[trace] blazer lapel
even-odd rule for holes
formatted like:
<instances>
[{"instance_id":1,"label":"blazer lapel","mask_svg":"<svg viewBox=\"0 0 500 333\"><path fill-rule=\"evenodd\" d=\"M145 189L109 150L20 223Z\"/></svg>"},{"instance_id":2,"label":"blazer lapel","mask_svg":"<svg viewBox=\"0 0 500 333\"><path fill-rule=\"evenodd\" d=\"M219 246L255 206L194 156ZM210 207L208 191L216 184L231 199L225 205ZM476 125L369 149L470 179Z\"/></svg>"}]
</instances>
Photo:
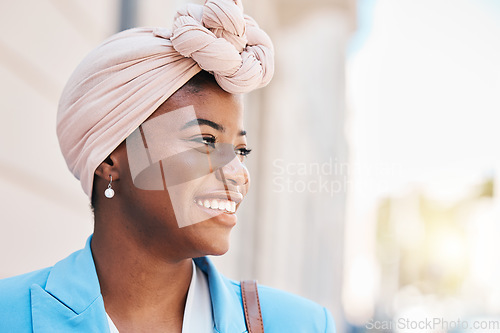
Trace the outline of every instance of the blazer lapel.
<instances>
[{"instance_id":1,"label":"blazer lapel","mask_svg":"<svg viewBox=\"0 0 500 333\"><path fill-rule=\"evenodd\" d=\"M95 268L90 248L91 237L89 237L85 249L76 252L67 258L57 263L52 269L49 275L45 286L34 284L31 288L31 292L33 329L35 333L54 332L109 332L109 328Z\"/></svg>"},{"instance_id":2,"label":"blazer lapel","mask_svg":"<svg viewBox=\"0 0 500 333\"><path fill-rule=\"evenodd\" d=\"M34 333L83 332L87 333L94 332L98 333L109 332L109 327L95 267L90 247L91 235L84 249L74 253L54 266L49 275L45 286L35 284L31 286L32 316ZM247 332L240 291L232 282L220 274L208 258L204 257L194 259L197 266L207 274L212 304L215 328L215 332L224 333Z\"/></svg>"},{"instance_id":3,"label":"blazer lapel","mask_svg":"<svg viewBox=\"0 0 500 333\"><path fill-rule=\"evenodd\" d=\"M226 333L247 332L244 313L243 306L239 289L235 287L233 283L219 273L211 261L206 257L194 258L195 263L201 270L207 274L212 304L215 328L215 332Z\"/></svg>"}]
</instances>

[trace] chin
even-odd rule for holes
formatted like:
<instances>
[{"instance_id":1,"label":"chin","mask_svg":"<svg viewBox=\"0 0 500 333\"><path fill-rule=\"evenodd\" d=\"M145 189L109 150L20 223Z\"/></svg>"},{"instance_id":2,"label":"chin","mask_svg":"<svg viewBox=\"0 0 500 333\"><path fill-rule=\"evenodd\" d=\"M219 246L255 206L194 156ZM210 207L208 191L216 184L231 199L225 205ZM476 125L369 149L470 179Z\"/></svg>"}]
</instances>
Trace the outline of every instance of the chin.
<instances>
[{"instance_id":1,"label":"chin","mask_svg":"<svg viewBox=\"0 0 500 333\"><path fill-rule=\"evenodd\" d=\"M230 233L232 228L224 227L219 226L221 225L214 224L209 220L202 222L197 225L197 238L195 247L196 247L201 256L211 255L214 256L220 256L228 252L230 245Z\"/></svg>"},{"instance_id":2,"label":"chin","mask_svg":"<svg viewBox=\"0 0 500 333\"><path fill-rule=\"evenodd\" d=\"M229 237L229 233L221 232L211 237L207 237L206 241L203 247L203 251L204 255L221 256L228 252L230 245Z\"/></svg>"},{"instance_id":3,"label":"chin","mask_svg":"<svg viewBox=\"0 0 500 333\"><path fill-rule=\"evenodd\" d=\"M229 248L229 243L227 242L217 242L209 241L209 242L202 244L198 243L196 246L196 252L191 255L192 257L215 256L219 256L223 255L228 252Z\"/></svg>"},{"instance_id":4,"label":"chin","mask_svg":"<svg viewBox=\"0 0 500 333\"><path fill-rule=\"evenodd\" d=\"M212 246L211 253L210 253L206 255L219 256L223 255L228 252L229 248L229 242L224 243L226 244L215 244Z\"/></svg>"}]
</instances>

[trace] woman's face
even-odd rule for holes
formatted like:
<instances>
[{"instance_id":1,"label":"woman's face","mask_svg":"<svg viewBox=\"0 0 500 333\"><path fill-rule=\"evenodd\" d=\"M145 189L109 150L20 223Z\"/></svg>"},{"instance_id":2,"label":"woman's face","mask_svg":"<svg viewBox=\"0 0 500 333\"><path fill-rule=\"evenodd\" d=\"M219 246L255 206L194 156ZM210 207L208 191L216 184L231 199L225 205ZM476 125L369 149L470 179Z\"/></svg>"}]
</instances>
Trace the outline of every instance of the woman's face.
<instances>
[{"instance_id":1,"label":"woman's face","mask_svg":"<svg viewBox=\"0 0 500 333\"><path fill-rule=\"evenodd\" d=\"M235 213L248 190L249 175L243 161L247 152L245 132L243 126L243 108L240 96L227 93L214 82L205 82L199 89L181 88L156 110L126 141L126 148L121 147L122 152L120 164L125 166L120 179L120 195L123 200L123 212L130 217L124 226L142 245L159 254L176 254L180 257L193 257L211 254L216 255L225 253L229 246L229 233L238 221Z\"/></svg>"}]
</instances>

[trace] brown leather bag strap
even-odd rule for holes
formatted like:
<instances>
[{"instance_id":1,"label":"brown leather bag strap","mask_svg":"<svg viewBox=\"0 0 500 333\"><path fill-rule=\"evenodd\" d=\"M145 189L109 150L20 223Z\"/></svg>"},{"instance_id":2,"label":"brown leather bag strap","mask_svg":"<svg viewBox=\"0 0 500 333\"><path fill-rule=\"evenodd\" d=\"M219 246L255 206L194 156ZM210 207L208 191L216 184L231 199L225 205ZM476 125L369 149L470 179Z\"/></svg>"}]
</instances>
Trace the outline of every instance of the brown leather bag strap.
<instances>
[{"instance_id":1,"label":"brown leather bag strap","mask_svg":"<svg viewBox=\"0 0 500 333\"><path fill-rule=\"evenodd\" d=\"M248 281L241 281L241 291L245 314L247 329L249 333L264 333L263 321L262 316L259 299L258 293L257 284L255 280L250 280Z\"/></svg>"}]
</instances>

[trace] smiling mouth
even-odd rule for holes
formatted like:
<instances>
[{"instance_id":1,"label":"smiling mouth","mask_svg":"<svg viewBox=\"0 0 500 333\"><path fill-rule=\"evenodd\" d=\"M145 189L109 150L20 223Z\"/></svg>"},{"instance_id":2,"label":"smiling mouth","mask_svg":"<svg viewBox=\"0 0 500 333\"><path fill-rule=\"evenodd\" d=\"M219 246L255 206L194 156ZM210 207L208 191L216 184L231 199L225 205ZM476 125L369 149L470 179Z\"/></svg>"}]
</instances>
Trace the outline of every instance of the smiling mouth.
<instances>
[{"instance_id":1,"label":"smiling mouth","mask_svg":"<svg viewBox=\"0 0 500 333\"><path fill-rule=\"evenodd\" d=\"M231 214L235 213L236 209L236 202L230 200L218 199L214 199L216 198L212 199L208 199L200 200L202 199L195 200L195 202L198 206L213 210L219 212L229 213Z\"/></svg>"}]
</instances>

